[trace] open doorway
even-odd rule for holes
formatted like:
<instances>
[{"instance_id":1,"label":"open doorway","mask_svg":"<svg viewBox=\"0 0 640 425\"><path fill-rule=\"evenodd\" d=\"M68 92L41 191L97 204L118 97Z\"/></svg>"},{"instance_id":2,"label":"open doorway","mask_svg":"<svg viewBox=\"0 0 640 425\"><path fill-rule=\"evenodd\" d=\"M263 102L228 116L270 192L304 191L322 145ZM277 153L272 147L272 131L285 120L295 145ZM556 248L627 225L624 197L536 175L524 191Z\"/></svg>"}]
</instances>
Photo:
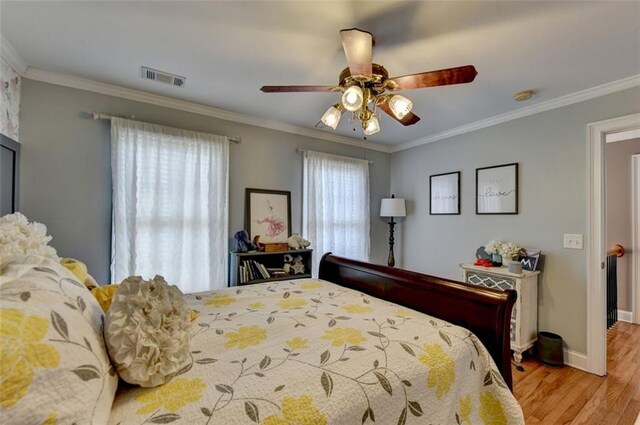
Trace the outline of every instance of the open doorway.
<instances>
[{"instance_id":1,"label":"open doorway","mask_svg":"<svg viewBox=\"0 0 640 425\"><path fill-rule=\"evenodd\" d=\"M589 206L588 258L587 323L587 370L598 375L606 375L606 354L607 304L607 253L611 248L607 239L607 195L606 164L607 142L614 143L636 138L640 138L640 113L588 125ZM640 295L638 288L630 285L630 300L625 300L625 304L639 315L640 304L636 301ZM627 257L636 257L637 251L636 245L627 250L633 253ZM628 202L629 207L638 202L634 199ZM629 171L633 166L633 160L629 158ZM636 210L628 212L630 218ZM634 320L634 315L625 317ZM627 245L632 245L638 241L632 241ZM627 197L631 195L630 188Z\"/></svg>"},{"instance_id":2,"label":"open doorway","mask_svg":"<svg viewBox=\"0 0 640 425\"><path fill-rule=\"evenodd\" d=\"M607 277L608 283L615 292L615 305L608 306L608 310L612 308L617 308L615 316L618 321L640 324L637 304L634 300L634 295L639 295L637 277L633 274L635 256L638 237L637 233L638 213L637 202L639 197L637 192L640 188L633 178L639 174L633 169L637 168L636 161L640 160L640 132L628 131L607 136L605 148L605 184L606 246L608 250L607 266L610 270Z\"/></svg>"}]
</instances>

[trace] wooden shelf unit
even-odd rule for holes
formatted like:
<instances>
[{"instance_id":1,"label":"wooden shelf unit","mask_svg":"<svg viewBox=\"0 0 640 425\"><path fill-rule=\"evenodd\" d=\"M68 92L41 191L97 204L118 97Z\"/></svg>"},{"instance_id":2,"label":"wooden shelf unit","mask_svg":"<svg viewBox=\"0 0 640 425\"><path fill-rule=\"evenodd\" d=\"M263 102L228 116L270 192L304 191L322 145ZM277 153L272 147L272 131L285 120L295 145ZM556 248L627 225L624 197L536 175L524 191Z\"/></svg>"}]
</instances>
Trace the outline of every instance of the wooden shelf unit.
<instances>
[{"instance_id":1,"label":"wooden shelf unit","mask_svg":"<svg viewBox=\"0 0 640 425\"><path fill-rule=\"evenodd\" d=\"M299 249L297 250L291 250L276 252L245 252L247 253L230 252L229 261L229 286L239 286L267 282L271 282L294 279L311 278L312 262L312 249ZM268 279L256 279L241 283L240 274L240 267L244 261L255 261L262 264L268 268L282 268L285 264L284 259L285 255L290 255L295 258L298 255L302 257L302 261L305 266L305 272L302 274L291 274L284 276L271 277Z\"/></svg>"}]
</instances>

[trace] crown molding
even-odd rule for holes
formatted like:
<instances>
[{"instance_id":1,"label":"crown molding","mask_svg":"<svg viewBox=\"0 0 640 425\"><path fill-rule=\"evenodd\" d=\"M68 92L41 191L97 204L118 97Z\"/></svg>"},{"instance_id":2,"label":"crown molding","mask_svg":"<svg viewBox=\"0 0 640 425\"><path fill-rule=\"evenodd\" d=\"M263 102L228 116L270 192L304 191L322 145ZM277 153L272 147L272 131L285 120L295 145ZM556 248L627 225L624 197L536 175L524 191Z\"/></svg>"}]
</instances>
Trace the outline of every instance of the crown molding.
<instances>
[{"instance_id":1,"label":"crown molding","mask_svg":"<svg viewBox=\"0 0 640 425\"><path fill-rule=\"evenodd\" d=\"M397 152L463 134L532 115L548 111L595 98L634 87L640 86L640 74L608 83L573 93L529 106L474 122L422 138L399 144L391 147L391 153Z\"/></svg>"},{"instance_id":2,"label":"crown molding","mask_svg":"<svg viewBox=\"0 0 640 425\"><path fill-rule=\"evenodd\" d=\"M225 110L201 104L150 93L84 78L54 72L36 68L28 67L22 75L24 78L102 94L150 104L230 121L284 132L369 149L390 154L391 146L367 142L331 133L326 133L319 130L311 129L278 121Z\"/></svg>"},{"instance_id":3,"label":"crown molding","mask_svg":"<svg viewBox=\"0 0 640 425\"><path fill-rule=\"evenodd\" d=\"M7 39L0 34L0 53L3 59L22 77L28 68L28 64L26 62L18 53L9 42Z\"/></svg>"}]
</instances>

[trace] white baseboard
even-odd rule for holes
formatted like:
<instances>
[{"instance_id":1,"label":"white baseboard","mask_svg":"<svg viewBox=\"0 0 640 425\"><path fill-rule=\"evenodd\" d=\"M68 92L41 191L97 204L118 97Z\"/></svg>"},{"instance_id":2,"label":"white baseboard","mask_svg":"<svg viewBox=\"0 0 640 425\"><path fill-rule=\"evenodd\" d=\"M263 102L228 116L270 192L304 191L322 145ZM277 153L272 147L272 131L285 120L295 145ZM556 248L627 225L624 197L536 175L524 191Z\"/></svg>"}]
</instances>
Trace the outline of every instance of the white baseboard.
<instances>
[{"instance_id":1,"label":"white baseboard","mask_svg":"<svg viewBox=\"0 0 640 425\"><path fill-rule=\"evenodd\" d=\"M618 315L618 320L624 322L633 323L633 319L632 312L618 309L617 313Z\"/></svg>"},{"instance_id":2,"label":"white baseboard","mask_svg":"<svg viewBox=\"0 0 640 425\"><path fill-rule=\"evenodd\" d=\"M583 371L588 372L587 367L588 362L586 354L579 353L568 349L563 349L564 357L564 363L567 365Z\"/></svg>"}]
</instances>

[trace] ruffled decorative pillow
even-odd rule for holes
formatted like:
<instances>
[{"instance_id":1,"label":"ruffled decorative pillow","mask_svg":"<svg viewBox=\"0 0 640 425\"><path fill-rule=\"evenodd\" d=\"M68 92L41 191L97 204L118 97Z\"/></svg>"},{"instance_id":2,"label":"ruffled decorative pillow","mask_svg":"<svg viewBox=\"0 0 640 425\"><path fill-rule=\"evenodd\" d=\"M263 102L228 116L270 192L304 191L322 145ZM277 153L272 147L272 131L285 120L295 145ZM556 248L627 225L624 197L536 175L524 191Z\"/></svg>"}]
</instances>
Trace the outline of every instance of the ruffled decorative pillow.
<instances>
[{"instance_id":1,"label":"ruffled decorative pillow","mask_svg":"<svg viewBox=\"0 0 640 425\"><path fill-rule=\"evenodd\" d=\"M118 382L118 378L108 356L103 339L103 312L96 300L76 278L55 259L32 255L1 256L0 277L0 396L0 419L7 424L37 424L48 423L90 425L107 424Z\"/></svg>"},{"instance_id":2,"label":"ruffled decorative pillow","mask_svg":"<svg viewBox=\"0 0 640 425\"><path fill-rule=\"evenodd\" d=\"M112 361L122 379L129 383L147 387L153 387L166 383L187 364L190 358L189 352L190 334L190 311L181 291L175 286L168 285L162 276L156 276L147 282L137 275L124 280L116 292L105 319L105 341Z\"/></svg>"},{"instance_id":3,"label":"ruffled decorative pillow","mask_svg":"<svg viewBox=\"0 0 640 425\"><path fill-rule=\"evenodd\" d=\"M47 244L51 241L52 236L47 235L47 229L45 225L37 222L29 223L28 219L22 214L18 212L0 217L0 260L13 255L27 255L31 254L40 256L59 261L56 250Z\"/></svg>"}]
</instances>

